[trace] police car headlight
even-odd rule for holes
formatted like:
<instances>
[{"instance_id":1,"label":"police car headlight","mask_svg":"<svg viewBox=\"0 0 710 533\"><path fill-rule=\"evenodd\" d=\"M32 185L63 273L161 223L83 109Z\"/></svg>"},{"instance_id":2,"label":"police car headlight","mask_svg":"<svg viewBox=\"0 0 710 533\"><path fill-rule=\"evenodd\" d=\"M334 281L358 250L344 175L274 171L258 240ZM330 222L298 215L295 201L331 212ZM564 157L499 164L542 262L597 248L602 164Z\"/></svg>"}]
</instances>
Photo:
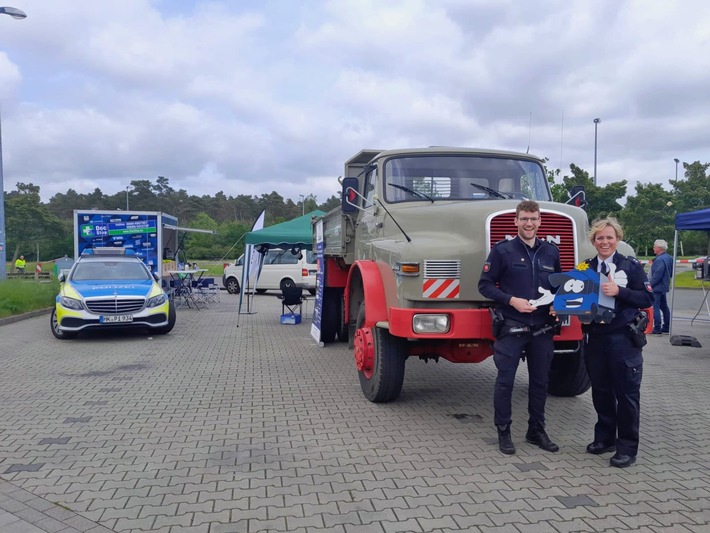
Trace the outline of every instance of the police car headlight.
<instances>
[{"instance_id":1,"label":"police car headlight","mask_svg":"<svg viewBox=\"0 0 710 533\"><path fill-rule=\"evenodd\" d=\"M81 301L70 297L62 296L60 299L60 305L68 309L77 310L82 310L83 306Z\"/></svg>"},{"instance_id":2,"label":"police car headlight","mask_svg":"<svg viewBox=\"0 0 710 533\"><path fill-rule=\"evenodd\" d=\"M166 299L166 298L165 294L160 294L160 295L149 298L147 302L147 306L148 308L157 307L165 303Z\"/></svg>"},{"instance_id":3,"label":"police car headlight","mask_svg":"<svg viewBox=\"0 0 710 533\"><path fill-rule=\"evenodd\" d=\"M447 333L450 328L450 317L446 314L417 314L413 316L413 332L423 334L430 333Z\"/></svg>"}]
</instances>

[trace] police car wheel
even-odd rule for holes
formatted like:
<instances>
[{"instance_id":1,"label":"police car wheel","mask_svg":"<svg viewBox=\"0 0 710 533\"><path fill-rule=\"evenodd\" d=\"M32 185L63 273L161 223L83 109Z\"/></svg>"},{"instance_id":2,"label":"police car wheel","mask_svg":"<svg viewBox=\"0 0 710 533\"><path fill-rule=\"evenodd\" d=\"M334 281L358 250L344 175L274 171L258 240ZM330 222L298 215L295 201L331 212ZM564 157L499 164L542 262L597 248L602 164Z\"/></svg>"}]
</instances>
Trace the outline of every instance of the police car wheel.
<instances>
[{"instance_id":1,"label":"police car wheel","mask_svg":"<svg viewBox=\"0 0 710 533\"><path fill-rule=\"evenodd\" d=\"M174 305L171 301L169 305L168 321L167 325L159 328L155 328L153 331L157 334L165 334L169 333L173 329L176 322L176 313Z\"/></svg>"},{"instance_id":2,"label":"police car wheel","mask_svg":"<svg viewBox=\"0 0 710 533\"><path fill-rule=\"evenodd\" d=\"M56 308L52 310L50 321L51 331L55 338L62 340L74 338L77 334L73 332L67 332L60 330L56 314Z\"/></svg>"}]
</instances>

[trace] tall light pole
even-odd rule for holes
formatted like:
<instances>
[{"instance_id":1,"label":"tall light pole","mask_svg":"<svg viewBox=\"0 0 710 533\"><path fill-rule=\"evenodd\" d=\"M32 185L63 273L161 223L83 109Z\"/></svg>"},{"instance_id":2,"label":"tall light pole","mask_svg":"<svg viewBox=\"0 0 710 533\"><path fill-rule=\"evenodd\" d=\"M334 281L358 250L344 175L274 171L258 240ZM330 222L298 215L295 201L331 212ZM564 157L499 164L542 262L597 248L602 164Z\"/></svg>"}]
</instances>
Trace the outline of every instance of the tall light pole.
<instances>
[{"instance_id":1,"label":"tall light pole","mask_svg":"<svg viewBox=\"0 0 710 533\"><path fill-rule=\"evenodd\" d=\"M594 171L593 182L596 187L597 184L597 135L598 125L601 121L600 118L595 118L593 121L595 126L594 149Z\"/></svg>"},{"instance_id":2,"label":"tall light pole","mask_svg":"<svg viewBox=\"0 0 710 533\"><path fill-rule=\"evenodd\" d=\"M2 153L2 136L1 115L0 117L0 280L5 280L7 276L7 271L6 238L5 219L4 198L4 183ZM10 7L0 7L0 14L5 14L16 19L24 19L27 15L22 11L16 8Z\"/></svg>"},{"instance_id":3,"label":"tall light pole","mask_svg":"<svg viewBox=\"0 0 710 533\"><path fill-rule=\"evenodd\" d=\"M678 178L678 168L679 160L678 158L674 158L675 164L675 179L677 182Z\"/></svg>"},{"instance_id":4,"label":"tall light pole","mask_svg":"<svg viewBox=\"0 0 710 533\"><path fill-rule=\"evenodd\" d=\"M129 211L129 186L126 186L125 191L126 189L126 211Z\"/></svg>"},{"instance_id":5,"label":"tall light pole","mask_svg":"<svg viewBox=\"0 0 710 533\"><path fill-rule=\"evenodd\" d=\"M303 194L299 194L300 200L301 198L302 208L302 216L305 215L305 197Z\"/></svg>"}]
</instances>

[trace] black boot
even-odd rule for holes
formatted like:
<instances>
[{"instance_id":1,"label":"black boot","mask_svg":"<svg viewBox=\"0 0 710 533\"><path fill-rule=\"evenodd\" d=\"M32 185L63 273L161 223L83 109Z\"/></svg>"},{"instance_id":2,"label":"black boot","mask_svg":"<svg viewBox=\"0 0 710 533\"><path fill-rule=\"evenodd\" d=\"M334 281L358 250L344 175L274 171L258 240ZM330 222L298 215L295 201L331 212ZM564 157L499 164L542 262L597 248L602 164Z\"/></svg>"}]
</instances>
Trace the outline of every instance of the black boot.
<instances>
[{"instance_id":1,"label":"black boot","mask_svg":"<svg viewBox=\"0 0 710 533\"><path fill-rule=\"evenodd\" d=\"M542 425L538 423L530 426L526 434L526 441L529 443L534 444L546 451L551 452L556 452L559 450L559 446L550 440Z\"/></svg>"},{"instance_id":2,"label":"black boot","mask_svg":"<svg viewBox=\"0 0 710 533\"><path fill-rule=\"evenodd\" d=\"M511 437L510 424L503 426L497 426L499 447L500 451L504 454L509 455L515 454L516 450Z\"/></svg>"}]
</instances>

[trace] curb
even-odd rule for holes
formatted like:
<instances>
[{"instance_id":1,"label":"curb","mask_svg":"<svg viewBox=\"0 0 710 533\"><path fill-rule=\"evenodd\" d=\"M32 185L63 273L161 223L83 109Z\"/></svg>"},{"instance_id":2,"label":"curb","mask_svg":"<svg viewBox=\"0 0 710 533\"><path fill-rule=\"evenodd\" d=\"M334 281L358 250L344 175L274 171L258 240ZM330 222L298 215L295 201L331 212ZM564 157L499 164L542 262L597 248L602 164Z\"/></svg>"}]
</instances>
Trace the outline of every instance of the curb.
<instances>
[{"instance_id":1,"label":"curb","mask_svg":"<svg viewBox=\"0 0 710 533\"><path fill-rule=\"evenodd\" d=\"M18 315L9 316L9 317L0 318L0 326L1 326L17 322L22 320L31 318L45 314L51 313L52 308L47 308L45 309L37 310L25 313Z\"/></svg>"}]
</instances>

